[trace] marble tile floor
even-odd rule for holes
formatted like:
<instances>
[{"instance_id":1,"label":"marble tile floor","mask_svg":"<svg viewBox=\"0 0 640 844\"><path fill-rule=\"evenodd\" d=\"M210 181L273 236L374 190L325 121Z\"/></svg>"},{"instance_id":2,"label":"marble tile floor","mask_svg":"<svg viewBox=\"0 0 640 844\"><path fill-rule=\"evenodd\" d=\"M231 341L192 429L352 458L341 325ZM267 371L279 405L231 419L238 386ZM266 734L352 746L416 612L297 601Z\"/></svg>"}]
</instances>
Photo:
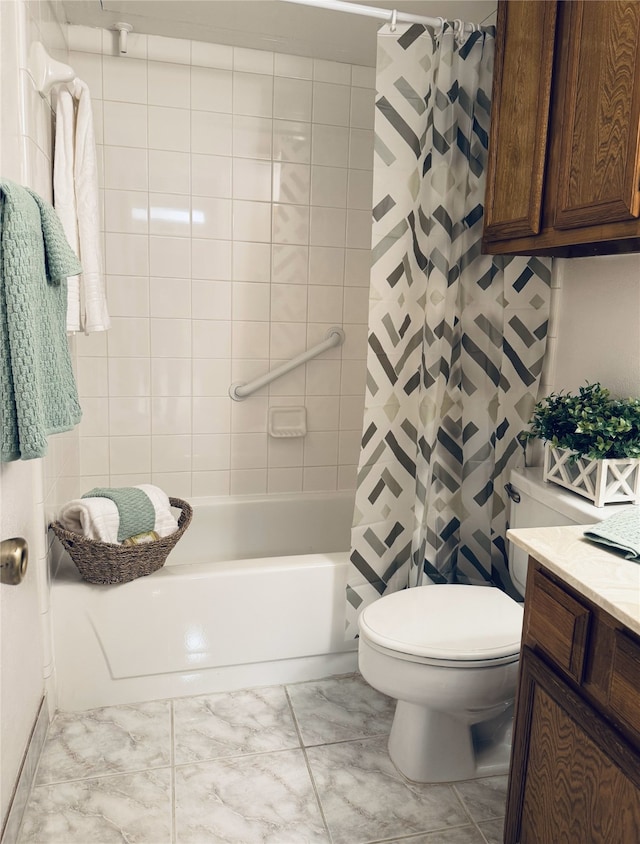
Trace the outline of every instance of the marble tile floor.
<instances>
[{"instance_id":1,"label":"marble tile floor","mask_svg":"<svg viewBox=\"0 0 640 844\"><path fill-rule=\"evenodd\" d=\"M386 745L395 703L372 689L356 674L316 681L131 705L113 706L82 713L59 713L51 725L22 827L18 844L110 844L115 841L130 844L335 844L501 844L507 777L495 777L444 785L421 785L404 780L388 758Z\"/></svg>"}]
</instances>

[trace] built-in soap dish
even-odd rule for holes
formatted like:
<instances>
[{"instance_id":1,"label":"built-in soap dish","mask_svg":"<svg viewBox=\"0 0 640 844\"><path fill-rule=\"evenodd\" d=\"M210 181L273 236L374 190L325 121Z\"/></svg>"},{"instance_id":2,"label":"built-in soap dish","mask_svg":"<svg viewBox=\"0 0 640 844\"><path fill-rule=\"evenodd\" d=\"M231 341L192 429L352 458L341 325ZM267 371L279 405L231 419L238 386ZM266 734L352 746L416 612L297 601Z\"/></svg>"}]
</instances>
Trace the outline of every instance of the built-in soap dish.
<instances>
[{"instance_id":1,"label":"built-in soap dish","mask_svg":"<svg viewBox=\"0 0 640 844\"><path fill-rule=\"evenodd\" d=\"M268 421L268 432L270 436L278 438L289 437L304 437L307 431L306 420L306 408L303 406L286 406L284 407L273 407L269 408Z\"/></svg>"}]
</instances>

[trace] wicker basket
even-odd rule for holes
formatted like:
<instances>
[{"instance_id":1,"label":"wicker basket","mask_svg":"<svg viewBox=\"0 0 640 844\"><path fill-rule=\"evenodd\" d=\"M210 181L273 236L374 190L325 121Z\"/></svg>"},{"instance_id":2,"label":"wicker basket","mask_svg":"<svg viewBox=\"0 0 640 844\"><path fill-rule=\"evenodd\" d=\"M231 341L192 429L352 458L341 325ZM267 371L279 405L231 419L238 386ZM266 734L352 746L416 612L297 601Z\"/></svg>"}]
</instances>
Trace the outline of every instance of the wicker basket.
<instances>
[{"instance_id":1,"label":"wicker basket","mask_svg":"<svg viewBox=\"0 0 640 844\"><path fill-rule=\"evenodd\" d=\"M152 542L128 546L96 541L67 530L58 522L53 522L50 526L75 564L81 576L85 581L96 584L106 584L125 583L150 574L162 567L167 557L191 522L193 512L191 507L186 501L176 498L169 498L170 504L182 510L178 520L178 528L174 533Z\"/></svg>"}]
</instances>

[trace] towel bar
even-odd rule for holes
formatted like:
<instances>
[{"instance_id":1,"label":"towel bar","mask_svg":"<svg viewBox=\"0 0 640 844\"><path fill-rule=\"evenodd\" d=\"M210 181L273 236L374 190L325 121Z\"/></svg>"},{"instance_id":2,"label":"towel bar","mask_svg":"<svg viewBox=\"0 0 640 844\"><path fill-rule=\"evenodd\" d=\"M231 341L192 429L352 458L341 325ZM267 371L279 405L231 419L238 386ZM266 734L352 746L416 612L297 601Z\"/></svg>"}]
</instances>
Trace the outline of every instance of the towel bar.
<instances>
[{"instance_id":1,"label":"towel bar","mask_svg":"<svg viewBox=\"0 0 640 844\"><path fill-rule=\"evenodd\" d=\"M45 99L52 88L55 84L70 82L75 79L76 74L72 67L61 62L55 60L49 55L41 42L36 41L31 44L29 55L29 71L37 91Z\"/></svg>"}]
</instances>

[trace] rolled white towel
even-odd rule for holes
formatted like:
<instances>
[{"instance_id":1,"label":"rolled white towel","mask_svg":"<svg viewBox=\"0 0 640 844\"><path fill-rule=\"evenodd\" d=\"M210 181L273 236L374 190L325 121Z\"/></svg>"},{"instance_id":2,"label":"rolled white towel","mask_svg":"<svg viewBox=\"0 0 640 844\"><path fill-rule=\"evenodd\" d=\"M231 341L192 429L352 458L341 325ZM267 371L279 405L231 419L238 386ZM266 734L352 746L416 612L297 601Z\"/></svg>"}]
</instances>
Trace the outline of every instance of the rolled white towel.
<instances>
[{"instance_id":1,"label":"rolled white towel","mask_svg":"<svg viewBox=\"0 0 640 844\"><path fill-rule=\"evenodd\" d=\"M117 538L120 519L118 509L114 502L105 498L74 499L62 507L58 516L58 520L66 530L83 535L89 539L109 543L118 544Z\"/></svg>"},{"instance_id":2,"label":"rolled white towel","mask_svg":"<svg viewBox=\"0 0 640 844\"><path fill-rule=\"evenodd\" d=\"M94 540L116 544L120 542L118 536L120 528L120 514L117 504L109 498L101 496L92 496L70 501L61 508L58 520L66 529ZM164 537L176 531L179 525L172 512L168 496L159 487L148 484L142 484L135 487L146 494L154 510L155 521L153 529L159 537ZM123 535L122 539L129 538Z\"/></svg>"},{"instance_id":3,"label":"rolled white towel","mask_svg":"<svg viewBox=\"0 0 640 844\"><path fill-rule=\"evenodd\" d=\"M146 484L141 484L136 487L146 493L154 507L156 516L155 523L153 530L161 537L166 536L174 532L178 529L178 524L176 519L172 512L168 495L160 488L154 485Z\"/></svg>"}]
</instances>

